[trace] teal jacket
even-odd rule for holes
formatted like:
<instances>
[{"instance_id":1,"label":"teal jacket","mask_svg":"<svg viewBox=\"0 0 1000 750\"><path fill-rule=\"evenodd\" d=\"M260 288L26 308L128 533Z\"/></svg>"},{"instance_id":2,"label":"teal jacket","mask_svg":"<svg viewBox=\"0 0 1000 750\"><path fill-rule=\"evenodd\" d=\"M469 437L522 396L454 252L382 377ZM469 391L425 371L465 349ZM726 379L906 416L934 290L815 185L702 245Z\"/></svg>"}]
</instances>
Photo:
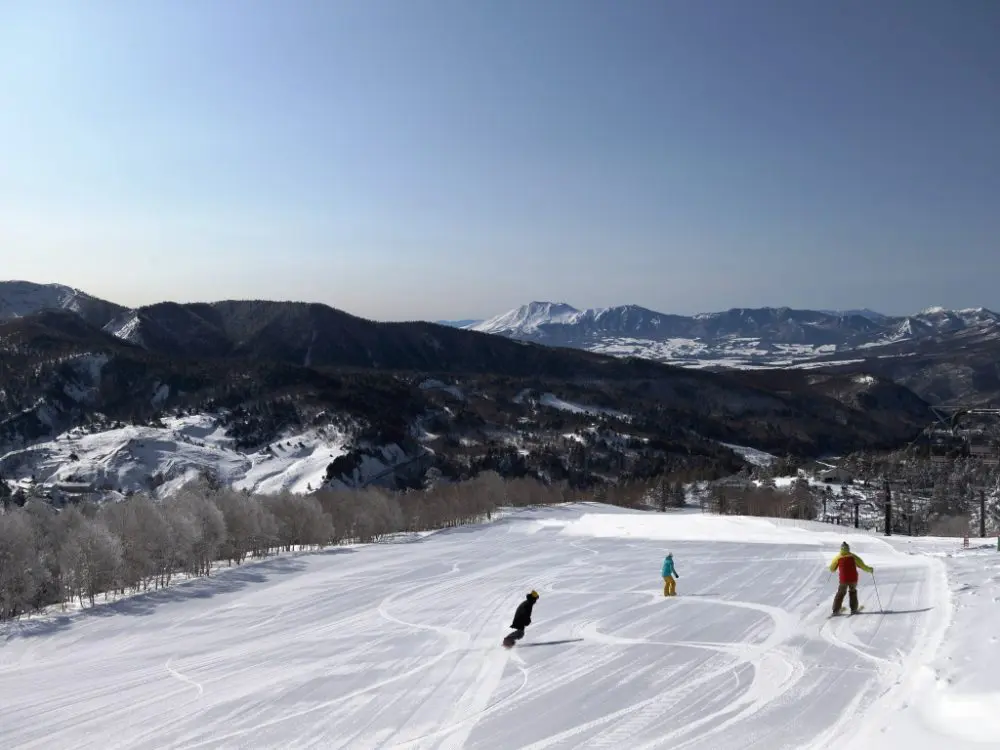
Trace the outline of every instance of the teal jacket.
<instances>
[{"instance_id":1,"label":"teal jacket","mask_svg":"<svg viewBox=\"0 0 1000 750\"><path fill-rule=\"evenodd\" d=\"M679 574L677 573L672 557L668 557L664 559L662 570L662 577L673 576L679 578Z\"/></svg>"}]
</instances>

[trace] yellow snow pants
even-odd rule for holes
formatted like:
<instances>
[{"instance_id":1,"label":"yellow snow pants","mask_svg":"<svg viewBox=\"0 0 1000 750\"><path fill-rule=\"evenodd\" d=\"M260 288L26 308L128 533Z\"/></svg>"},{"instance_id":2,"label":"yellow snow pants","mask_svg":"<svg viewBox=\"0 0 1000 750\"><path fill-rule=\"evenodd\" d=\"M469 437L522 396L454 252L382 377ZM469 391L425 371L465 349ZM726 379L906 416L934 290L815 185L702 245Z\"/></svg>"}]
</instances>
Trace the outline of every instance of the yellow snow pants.
<instances>
[{"instance_id":1,"label":"yellow snow pants","mask_svg":"<svg viewBox=\"0 0 1000 750\"><path fill-rule=\"evenodd\" d=\"M671 576L664 576L664 596L676 596L676 583L675 579Z\"/></svg>"}]
</instances>

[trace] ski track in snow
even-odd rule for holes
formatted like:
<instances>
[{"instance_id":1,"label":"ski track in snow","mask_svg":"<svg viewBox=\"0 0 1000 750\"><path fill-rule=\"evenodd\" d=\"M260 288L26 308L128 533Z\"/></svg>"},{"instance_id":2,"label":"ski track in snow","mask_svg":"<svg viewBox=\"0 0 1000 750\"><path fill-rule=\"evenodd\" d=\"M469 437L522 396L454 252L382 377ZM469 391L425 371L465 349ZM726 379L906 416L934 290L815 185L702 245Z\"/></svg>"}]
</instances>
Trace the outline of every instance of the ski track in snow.
<instances>
[{"instance_id":1,"label":"ski track in snow","mask_svg":"<svg viewBox=\"0 0 1000 750\"><path fill-rule=\"evenodd\" d=\"M941 561L897 553L879 538L851 542L875 566L883 605L897 613L881 616L868 577L858 590L868 614L829 619L834 583L825 570L836 546L671 540L681 574L677 598L663 598L659 568L664 550L663 540L570 537L560 527L581 515L580 507L527 511L483 527L443 531L414 544L361 547L266 561L95 610L0 642L0 746L7 748L394 748L411 750L609 748L712 750L835 747L865 728L875 727L900 706L947 623L947 613L934 610L946 584ZM542 593L525 638L511 651L499 646L517 604L532 587ZM650 523L668 523L665 517L649 513ZM859 740L851 748L879 747Z\"/></svg>"}]
</instances>

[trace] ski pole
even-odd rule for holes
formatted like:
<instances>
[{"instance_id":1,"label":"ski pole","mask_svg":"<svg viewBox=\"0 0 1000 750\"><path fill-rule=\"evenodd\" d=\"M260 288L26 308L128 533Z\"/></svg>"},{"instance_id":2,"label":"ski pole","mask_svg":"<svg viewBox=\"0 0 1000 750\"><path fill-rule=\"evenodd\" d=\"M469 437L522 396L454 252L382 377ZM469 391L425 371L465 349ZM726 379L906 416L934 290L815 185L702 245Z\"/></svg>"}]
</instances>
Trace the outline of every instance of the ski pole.
<instances>
[{"instance_id":1,"label":"ski pole","mask_svg":"<svg viewBox=\"0 0 1000 750\"><path fill-rule=\"evenodd\" d=\"M873 581L873 585L876 595L880 610L883 614L885 610L882 605L877 586L877 583L874 572L872 573Z\"/></svg>"}]
</instances>

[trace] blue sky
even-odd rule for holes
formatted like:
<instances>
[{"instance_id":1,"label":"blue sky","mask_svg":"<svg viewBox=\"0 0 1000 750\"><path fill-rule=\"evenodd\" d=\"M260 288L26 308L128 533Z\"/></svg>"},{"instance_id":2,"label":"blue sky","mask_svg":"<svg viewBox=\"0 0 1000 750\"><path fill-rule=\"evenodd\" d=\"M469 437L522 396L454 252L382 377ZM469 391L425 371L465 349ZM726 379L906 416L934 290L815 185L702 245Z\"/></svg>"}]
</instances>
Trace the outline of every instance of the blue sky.
<instances>
[{"instance_id":1,"label":"blue sky","mask_svg":"<svg viewBox=\"0 0 1000 750\"><path fill-rule=\"evenodd\" d=\"M534 299L566 301L579 307L634 303L667 312L690 313L740 306L871 307L889 313L913 312L929 305L1000 307L1000 4L993 0L843 0L825 3L796 0L569 0L490 2L483 0L169 0L61 2L0 0L0 277L61 282L125 304L240 298L305 299L380 319L485 317Z\"/></svg>"}]
</instances>

